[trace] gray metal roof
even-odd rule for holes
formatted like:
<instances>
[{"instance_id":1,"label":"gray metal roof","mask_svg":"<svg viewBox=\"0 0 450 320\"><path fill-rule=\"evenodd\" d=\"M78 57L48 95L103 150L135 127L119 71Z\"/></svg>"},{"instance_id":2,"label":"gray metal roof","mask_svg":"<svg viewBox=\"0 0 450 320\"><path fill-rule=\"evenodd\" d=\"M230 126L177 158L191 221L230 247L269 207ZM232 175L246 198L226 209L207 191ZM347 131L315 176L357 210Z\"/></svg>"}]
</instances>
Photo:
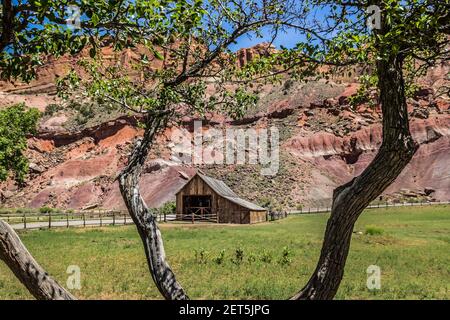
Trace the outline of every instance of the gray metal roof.
<instances>
[{"instance_id":1,"label":"gray metal roof","mask_svg":"<svg viewBox=\"0 0 450 320\"><path fill-rule=\"evenodd\" d=\"M204 175L200 173L197 173L199 177L209 185L215 192L224 197L228 196L229 197L238 197L223 181Z\"/></svg>"},{"instance_id":2,"label":"gray metal roof","mask_svg":"<svg viewBox=\"0 0 450 320\"><path fill-rule=\"evenodd\" d=\"M266 209L248 201L241 198L232 191L223 181L204 175L200 173L196 173L207 185L213 189L216 193L232 202L237 204L250 210L261 211L266 211Z\"/></svg>"}]
</instances>

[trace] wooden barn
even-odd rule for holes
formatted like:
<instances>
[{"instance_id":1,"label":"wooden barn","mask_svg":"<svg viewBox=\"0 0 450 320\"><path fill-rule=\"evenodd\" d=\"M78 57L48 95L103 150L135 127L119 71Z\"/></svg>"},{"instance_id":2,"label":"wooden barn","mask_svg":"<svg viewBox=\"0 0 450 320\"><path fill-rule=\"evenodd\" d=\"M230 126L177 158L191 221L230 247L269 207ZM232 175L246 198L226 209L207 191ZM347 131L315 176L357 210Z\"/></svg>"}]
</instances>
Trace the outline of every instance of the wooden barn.
<instances>
[{"instance_id":1,"label":"wooden barn","mask_svg":"<svg viewBox=\"0 0 450 320\"><path fill-rule=\"evenodd\" d=\"M207 176L198 172L176 193L176 209L177 219L181 220L202 221L212 221L220 223L226 223L247 224L267 221L267 210L259 206L239 197L222 181Z\"/></svg>"}]
</instances>

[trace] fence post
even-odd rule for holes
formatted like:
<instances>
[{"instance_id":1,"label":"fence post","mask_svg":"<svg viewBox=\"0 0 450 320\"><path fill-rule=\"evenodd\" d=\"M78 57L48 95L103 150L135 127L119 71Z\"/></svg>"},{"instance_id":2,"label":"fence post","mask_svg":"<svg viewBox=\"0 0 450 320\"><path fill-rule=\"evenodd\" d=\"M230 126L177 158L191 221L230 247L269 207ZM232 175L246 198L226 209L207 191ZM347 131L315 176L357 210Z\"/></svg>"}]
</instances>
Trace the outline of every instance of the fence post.
<instances>
[{"instance_id":1,"label":"fence post","mask_svg":"<svg viewBox=\"0 0 450 320\"><path fill-rule=\"evenodd\" d=\"M48 213L49 217L49 230L51 227L51 212Z\"/></svg>"},{"instance_id":2,"label":"fence post","mask_svg":"<svg viewBox=\"0 0 450 320\"><path fill-rule=\"evenodd\" d=\"M69 215L70 214L66 213L66 221L67 225L66 226L68 229L69 225Z\"/></svg>"},{"instance_id":3,"label":"fence post","mask_svg":"<svg viewBox=\"0 0 450 320\"><path fill-rule=\"evenodd\" d=\"M126 221L126 220L127 216L126 218L127 214L125 212L124 214L124 224L125 226L127 222Z\"/></svg>"},{"instance_id":4,"label":"fence post","mask_svg":"<svg viewBox=\"0 0 450 320\"><path fill-rule=\"evenodd\" d=\"M164 212L164 222L167 222L167 219L166 212Z\"/></svg>"},{"instance_id":5,"label":"fence post","mask_svg":"<svg viewBox=\"0 0 450 320\"><path fill-rule=\"evenodd\" d=\"M26 215L24 212L23 217L24 229L28 228L27 227L26 222Z\"/></svg>"},{"instance_id":6,"label":"fence post","mask_svg":"<svg viewBox=\"0 0 450 320\"><path fill-rule=\"evenodd\" d=\"M192 224L194 224L195 218L194 214L192 212Z\"/></svg>"},{"instance_id":7,"label":"fence post","mask_svg":"<svg viewBox=\"0 0 450 320\"><path fill-rule=\"evenodd\" d=\"M83 227L86 227L86 223L85 214L83 211L82 215L83 219Z\"/></svg>"},{"instance_id":8,"label":"fence post","mask_svg":"<svg viewBox=\"0 0 450 320\"><path fill-rule=\"evenodd\" d=\"M113 210L113 226L115 226L115 213Z\"/></svg>"},{"instance_id":9,"label":"fence post","mask_svg":"<svg viewBox=\"0 0 450 320\"><path fill-rule=\"evenodd\" d=\"M100 227L104 226L103 225L102 220L102 213L103 212L99 211L100 223Z\"/></svg>"}]
</instances>

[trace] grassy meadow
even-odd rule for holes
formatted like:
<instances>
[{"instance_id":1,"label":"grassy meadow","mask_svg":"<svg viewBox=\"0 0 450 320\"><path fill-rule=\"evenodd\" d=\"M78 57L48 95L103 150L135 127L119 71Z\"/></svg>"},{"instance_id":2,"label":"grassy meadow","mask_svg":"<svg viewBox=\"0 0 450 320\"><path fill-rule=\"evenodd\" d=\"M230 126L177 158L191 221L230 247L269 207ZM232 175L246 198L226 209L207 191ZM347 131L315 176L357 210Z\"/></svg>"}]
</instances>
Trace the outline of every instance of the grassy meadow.
<instances>
[{"instance_id":1,"label":"grassy meadow","mask_svg":"<svg viewBox=\"0 0 450 320\"><path fill-rule=\"evenodd\" d=\"M160 225L164 236L167 257L179 280L193 299L285 299L292 295L304 285L314 269L320 251L327 214L292 216L283 220L255 225ZM341 299L450 299L450 206L377 209L365 211L357 222L344 277L336 298ZM81 269L81 290L71 290L79 299L161 299L149 275L141 242L133 226L99 228L71 228L20 232L21 239L39 262L61 283L65 285L68 276L66 272L68 265L78 265ZM0 261L0 299L27 299L32 298L4 264ZM366 286L368 265L378 265L381 269L381 289L370 291Z\"/></svg>"}]
</instances>

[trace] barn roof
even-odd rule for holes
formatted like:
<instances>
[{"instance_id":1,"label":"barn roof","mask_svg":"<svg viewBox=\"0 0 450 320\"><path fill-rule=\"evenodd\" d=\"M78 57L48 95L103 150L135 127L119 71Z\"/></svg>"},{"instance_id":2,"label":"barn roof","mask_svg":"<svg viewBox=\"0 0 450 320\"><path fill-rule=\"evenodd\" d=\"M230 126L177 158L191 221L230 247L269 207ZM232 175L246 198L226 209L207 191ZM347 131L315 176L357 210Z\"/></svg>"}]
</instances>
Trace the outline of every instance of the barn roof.
<instances>
[{"instance_id":1,"label":"barn roof","mask_svg":"<svg viewBox=\"0 0 450 320\"><path fill-rule=\"evenodd\" d=\"M232 202L237 204L248 209L258 211L265 211L266 209L257 205L246 200L241 198L232 191L223 181L201 174L202 173L196 173L207 185L213 189L216 193Z\"/></svg>"},{"instance_id":2,"label":"barn roof","mask_svg":"<svg viewBox=\"0 0 450 320\"><path fill-rule=\"evenodd\" d=\"M200 178L212 188L215 192L224 197L238 197L223 181L204 175L200 173L197 173Z\"/></svg>"},{"instance_id":3,"label":"barn roof","mask_svg":"<svg viewBox=\"0 0 450 320\"><path fill-rule=\"evenodd\" d=\"M197 175L212 189L219 195L228 200L250 210L261 211L266 211L266 209L253 203L241 198L237 195L222 181L205 175L197 171Z\"/></svg>"}]
</instances>

